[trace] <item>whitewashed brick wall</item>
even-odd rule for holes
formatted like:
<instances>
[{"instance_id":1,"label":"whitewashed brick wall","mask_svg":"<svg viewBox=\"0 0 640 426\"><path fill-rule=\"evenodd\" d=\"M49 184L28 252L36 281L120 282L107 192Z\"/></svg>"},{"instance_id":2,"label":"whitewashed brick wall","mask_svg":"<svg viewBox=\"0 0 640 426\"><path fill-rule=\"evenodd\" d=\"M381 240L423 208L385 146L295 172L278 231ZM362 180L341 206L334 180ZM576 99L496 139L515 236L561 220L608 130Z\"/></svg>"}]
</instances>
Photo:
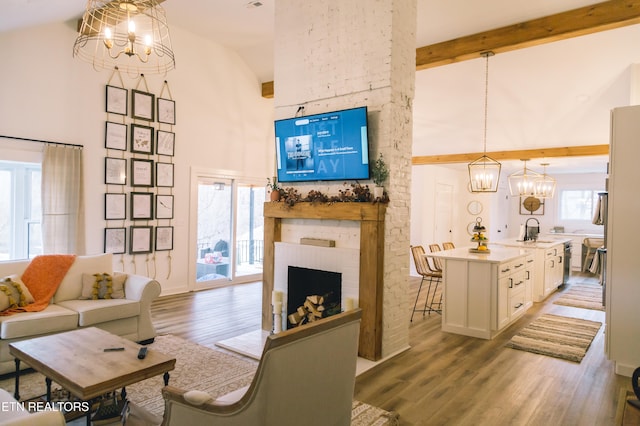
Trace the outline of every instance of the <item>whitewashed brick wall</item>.
<instances>
[{"instance_id":1,"label":"whitewashed brick wall","mask_svg":"<svg viewBox=\"0 0 640 426\"><path fill-rule=\"evenodd\" d=\"M304 106L306 115L367 105L369 114L369 136L372 161L382 152L391 172L386 186L391 198L385 221L383 329L382 355L385 357L408 347L409 303L407 298L409 269L409 221L411 194L412 101L414 96L415 58L416 0L320 0L316 1L278 0L275 9L275 48L274 99L276 119L293 117L300 105ZM343 183L330 184L304 183L296 186L302 195L314 188L329 194L337 194ZM308 223L309 230L300 233L309 234L319 225ZM301 232L291 230L292 235Z\"/></svg>"}]
</instances>

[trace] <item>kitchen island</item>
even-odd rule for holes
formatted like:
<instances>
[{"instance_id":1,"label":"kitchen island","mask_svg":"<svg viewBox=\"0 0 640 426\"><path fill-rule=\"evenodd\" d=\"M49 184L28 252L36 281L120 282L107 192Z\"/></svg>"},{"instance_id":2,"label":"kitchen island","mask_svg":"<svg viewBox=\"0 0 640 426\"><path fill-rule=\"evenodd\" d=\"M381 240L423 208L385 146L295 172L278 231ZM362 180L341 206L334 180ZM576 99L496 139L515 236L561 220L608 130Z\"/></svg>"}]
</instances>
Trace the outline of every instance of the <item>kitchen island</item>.
<instances>
[{"instance_id":1,"label":"kitchen island","mask_svg":"<svg viewBox=\"0 0 640 426\"><path fill-rule=\"evenodd\" d=\"M503 247L491 245L489 253L471 253L467 247L428 254L441 260L443 271L442 331L487 339L492 339L520 317L532 306L533 252L526 249Z\"/></svg>"},{"instance_id":2,"label":"kitchen island","mask_svg":"<svg viewBox=\"0 0 640 426\"><path fill-rule=\"evenodd\" d=\"M534 256L534 265L533 296L532 300L535 302L542 302L551 294L556 291L558 287L564 283L564 262L571 262L570 258L565 259L565 254L564 247L566 243L571 243L571 238L555 237L549 238L539 239L535 241L519 241L515 239L507 239L493 242L494 245L530 250Z\"/></svg>"}]
</instances>

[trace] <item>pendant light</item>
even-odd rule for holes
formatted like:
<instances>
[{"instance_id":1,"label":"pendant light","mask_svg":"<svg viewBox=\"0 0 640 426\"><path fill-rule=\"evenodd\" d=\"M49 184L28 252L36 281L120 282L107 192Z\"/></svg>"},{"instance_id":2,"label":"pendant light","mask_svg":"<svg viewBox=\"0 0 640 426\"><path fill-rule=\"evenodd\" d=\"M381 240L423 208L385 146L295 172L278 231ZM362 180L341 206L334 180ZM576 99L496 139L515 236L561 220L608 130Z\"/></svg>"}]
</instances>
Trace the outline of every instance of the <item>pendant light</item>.
<instances>
[{"instance_id":1,"label":"pendant light","mask_svg":"<svg viewBox=\"0 0 640 426\"><path fill-rule=\"evenodd\" d=\"M511 196L537 196L536 191L536 182L543 176L532 170L528 169L526 164L529 159L521 159L524 163L524 167L522 171L518 171L508 176L509 187Z\"/></svg>"},{"instance_id":2,"label":"pendant light","mask_svg":"<svg viewBox=\"0 0 640 426\"><path fill-rule=\"evenodd\" d=\"M552 198L554 195L556 187L556 179L546 174L546 168L550 163L540 163L544 167L542 176L535 181L535 196L538 198Z\"/></svg>"},{"instance_id":3,"label":"pendant light","mask_svg":"<svg viewBox=\"0 0 640 426\"><path fill-rule=\"evenodd\" d=\"M484 115L483 152L484 155L468 164L470 184L469 187L471 192L497 192L498 183L501 169L501 164L495 160L486 155L487 120L488 110L488 71L489 57L495 54L489 51L481 54L486 59L485 70L485 92Z\"/></svg>"}]
</instances>

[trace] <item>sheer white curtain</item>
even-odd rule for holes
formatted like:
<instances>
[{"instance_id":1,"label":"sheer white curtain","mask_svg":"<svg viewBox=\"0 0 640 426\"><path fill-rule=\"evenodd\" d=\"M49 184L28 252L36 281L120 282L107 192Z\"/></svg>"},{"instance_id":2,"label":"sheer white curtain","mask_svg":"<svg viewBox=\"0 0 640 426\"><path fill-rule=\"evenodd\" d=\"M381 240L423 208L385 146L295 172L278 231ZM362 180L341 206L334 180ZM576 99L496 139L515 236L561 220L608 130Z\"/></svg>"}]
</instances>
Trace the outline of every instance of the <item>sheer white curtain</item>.
<instances>
[{"instance_id":1,"label":"sheer white curtain","mask_svg":"<svg viewBox=\"0 0 640 426\"><path fill-rule=\"evenodd\" d=\"M82 147L50 144L46 144L42 164L42 225L43 253L48 254L85 254L83 187L83 172Z\"/></svg>"}]
</instances>

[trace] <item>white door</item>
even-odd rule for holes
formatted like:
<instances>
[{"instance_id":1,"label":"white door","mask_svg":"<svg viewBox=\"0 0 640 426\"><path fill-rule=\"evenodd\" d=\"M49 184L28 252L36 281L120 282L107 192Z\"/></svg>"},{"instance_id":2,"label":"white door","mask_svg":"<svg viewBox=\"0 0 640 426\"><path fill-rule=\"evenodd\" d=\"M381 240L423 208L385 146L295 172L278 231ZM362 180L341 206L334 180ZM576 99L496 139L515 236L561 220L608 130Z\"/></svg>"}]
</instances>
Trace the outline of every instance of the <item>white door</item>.
<instances>
[{"instance_id":1,"label":"white door","mask_svg":"<svg viewBox=\"0 0 640 426\"><path fill-rule=\"evenodd\" d=\"M446 241L453 241L453 185L442 183L437 183L434 204L435 204L434 227L434 239L433 243L438 243L442 248L442 243Z\"/></svg>"}]
</instances>

